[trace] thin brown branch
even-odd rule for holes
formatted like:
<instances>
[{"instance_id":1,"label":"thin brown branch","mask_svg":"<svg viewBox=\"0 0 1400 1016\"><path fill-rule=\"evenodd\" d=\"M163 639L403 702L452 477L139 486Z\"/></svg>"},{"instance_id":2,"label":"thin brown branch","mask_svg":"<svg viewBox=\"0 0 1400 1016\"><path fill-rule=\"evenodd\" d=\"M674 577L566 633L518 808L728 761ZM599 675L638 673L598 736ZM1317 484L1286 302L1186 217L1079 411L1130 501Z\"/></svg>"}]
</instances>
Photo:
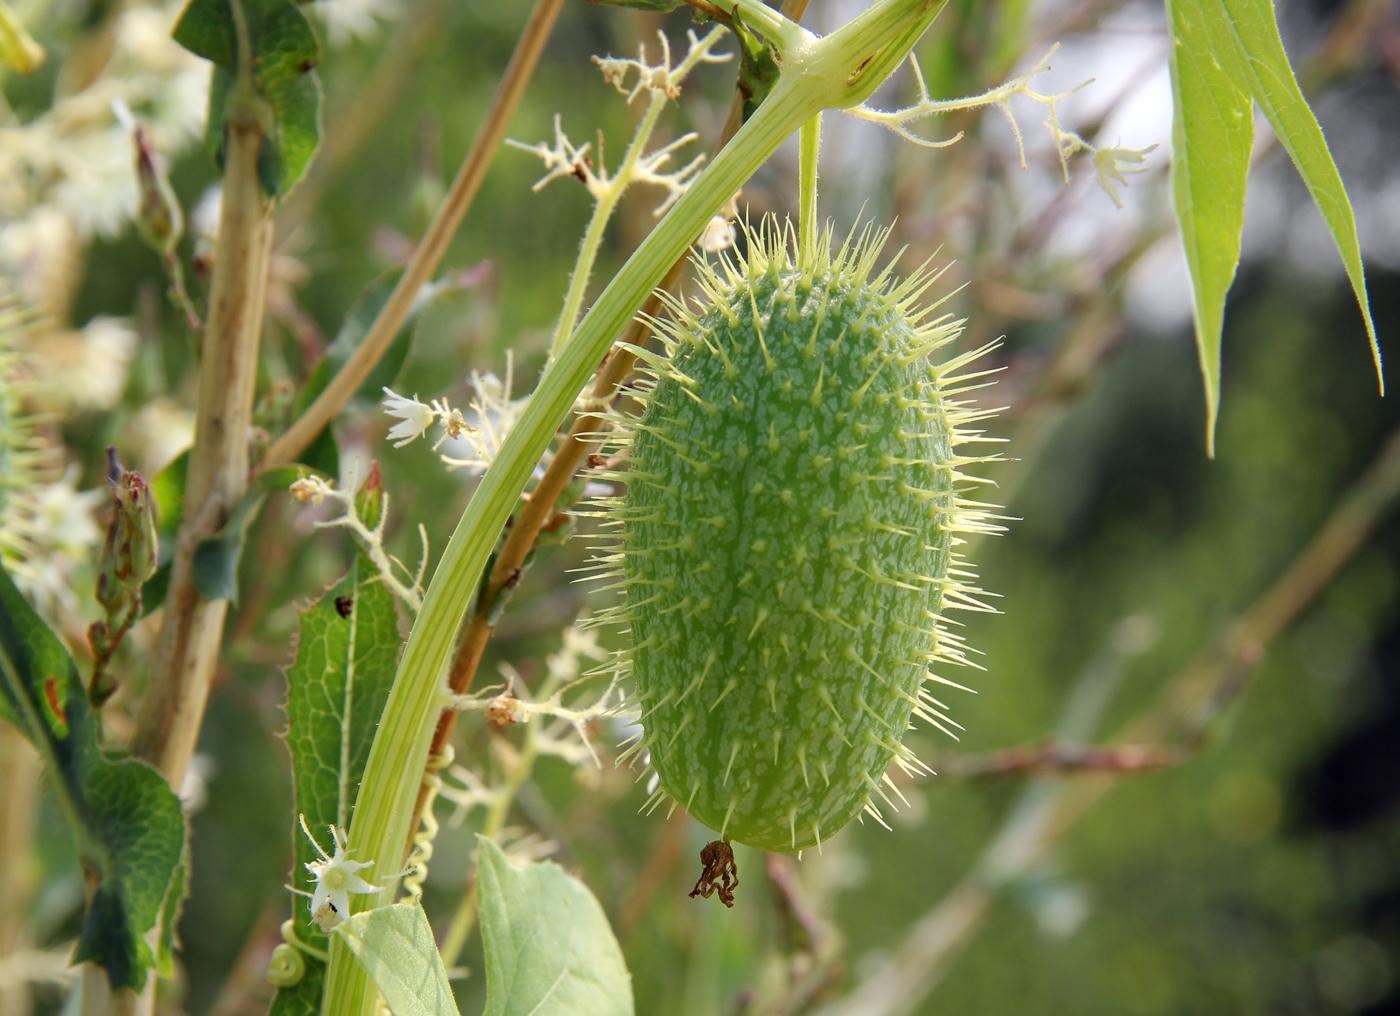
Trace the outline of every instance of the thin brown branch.
<instances>
[{"instance_id":1,"label":"thin brown branch","mask_svg":"<svg viewBox=\"0 0 1400 1016\"><path fill-rule=\"evenodd\" d=\"M153 763L178 790L197 739L220 647L227 601L206 601L194 586L192 564L195 544L221 527L246 490L249 468L249 437L267 273L272 240L271 203L264 195L257 173L257 155L264 133L254 120L229 121L223 197L207 327L202 342L196 429L162 627L153 659L150 682L141 701L132 742L132 753Z\"/></svg>"},{"instance_id":2,"label":"thin brown branch","mask_svg":"<svg viewBox=\"0 0 1400 1016\"><path fill-rule=\"evenodd\" d=\"M1043 744L1022 746L974 754L940 753L936 768L941 775L968 778L1015 775L1032 775L1041 776L1096 771L1117 774L1152 771L1181 763L1191 756L1191 750L1177 745L1085 745L1052 741Z\"/></svg>"},{"instance_id":3,"label":"thin brown branch","mask_svg":"<svg viewBox=\"0 0 1400 1016\"><path fill-rule=\"evenodd\" d=\"M358 348L303 415L271 445L258 466L259 471L292 461L328 426L351 396L360 388L394 340L408 316L419 291L436 270L478 190L539 59L564 0L537 0L491 105L468 154L390 296Z\"/></svg>"}]
</instances>

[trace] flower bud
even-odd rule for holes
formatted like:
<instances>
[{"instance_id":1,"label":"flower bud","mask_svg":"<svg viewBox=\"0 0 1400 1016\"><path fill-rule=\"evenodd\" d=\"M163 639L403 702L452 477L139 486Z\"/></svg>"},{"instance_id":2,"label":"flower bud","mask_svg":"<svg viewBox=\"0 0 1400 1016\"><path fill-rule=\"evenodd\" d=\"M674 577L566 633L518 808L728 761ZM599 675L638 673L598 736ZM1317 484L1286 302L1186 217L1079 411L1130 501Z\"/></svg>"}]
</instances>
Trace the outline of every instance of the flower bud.
<instances>
[{"instance_id":1,"label":"flower bud","mask_svg":"<svg viewBox=\"0 0 1400 1016\"><path fill-rule=\"evenodd\" d=\"M96 598L112 617L136 599L143 584L152 577L157 569L158 541L154 513L154 502L148 482L136 471L121 471L113 481L113 514L102 553Z\"/></svg>"},{"instance_id":2,"label":"flower bud","mask_svg":"<svg viewBox=\"0 0 1400 1016\"><path fill-rule=\"evenodd\" d=\"M184 226L182 209L170 183L163 164L148 135L142 127L134 126L134 134L139 200L136 222L141 236L151 247L164 254L172 253L183 234Z\"/></svg>"}]
</instances>

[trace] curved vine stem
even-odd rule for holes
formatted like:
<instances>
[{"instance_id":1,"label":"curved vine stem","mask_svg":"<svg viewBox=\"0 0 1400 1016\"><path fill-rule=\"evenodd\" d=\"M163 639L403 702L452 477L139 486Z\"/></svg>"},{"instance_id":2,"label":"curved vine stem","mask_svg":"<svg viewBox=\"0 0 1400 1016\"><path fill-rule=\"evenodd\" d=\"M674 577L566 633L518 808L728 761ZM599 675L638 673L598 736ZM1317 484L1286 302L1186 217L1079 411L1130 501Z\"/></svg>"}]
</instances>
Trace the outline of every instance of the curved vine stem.
<instances>
[{"instance_id":1,"label":"curved vine stem","mask_svg":"<svg viewBox=\"0 0 1400 1016\"><path fill-rule=\"evenodd\" d=\"M515 518L475 608L465 623L449 675L449 688L454 695L467 693L501 613L497 602L517 584L527 557L545 526L554 518L558 500L583 461L599 446L595 436L606 423L599 414L587 413L576 418L544 474ZM631 372L637 358L626 346L645 346L651 334L647 322L660 314L663 294L674 293L689 259L689 252L680 256L628 326L622 340L599 371L590 392L590 402L597 406L611 402ZM743 93L736 89L731 111L713 150L716 154L726 146L742 124ZM431 755L444 752L455 730L459 711L448 709L443 711L433 737ZM810 0L785 0L780 13L796 22L801 18ZM419 790L407 851L411 851L413 834L418 829L427 797L426 787Z\"/></svg>"},{"instance_id":2,"label":"curved vine stem","mask_svg":"<svg viewBox=\"0 0 1400 1016\"><path fill-rule=\"evenodd\" d=\"M863 101L900 63L937 14L941 0L882 0L831 35L780 51L783 73L764 102L641 244L601 294L571 340L547 368L530 402L477 488L441 558L400 661L399 669L366 763L349 836L350 846L381 873L395 871L409 837L410 820L446 692L445 679L455 633L499 534L556 431L614 340L702 229L789 135L822 108L845 108ZM370 1011L376 998L366 974L342 943L333 941L322 1011L337 1016L362 1016ZM357 896L354 909L369 909L375 901Z\"/></svg>"}]
</instances>

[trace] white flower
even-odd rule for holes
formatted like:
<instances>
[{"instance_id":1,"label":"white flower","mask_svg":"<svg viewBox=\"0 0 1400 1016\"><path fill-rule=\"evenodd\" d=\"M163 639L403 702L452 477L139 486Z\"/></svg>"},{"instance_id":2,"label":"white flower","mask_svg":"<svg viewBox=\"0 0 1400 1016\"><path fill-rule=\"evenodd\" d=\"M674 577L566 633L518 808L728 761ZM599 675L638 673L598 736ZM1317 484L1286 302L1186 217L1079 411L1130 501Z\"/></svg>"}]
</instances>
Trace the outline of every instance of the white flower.
<instances>
[{"instance_id":1,"label":"white flower","mask_svg":"<svg viewBox=\"0 0 1400 1016\"><path fill-rule=\"evenodd\" d=\"M311 896L310 908L313 920L327 933L344 920L350 909L349 893L374 894L384 891L380 887L370 884L358 875L359 870L372 866L373 862L357 862L348 860L345 832L334 825L329 826L335 848L334 855L328 857L306 827L303 816L301 822L302 828L315 847L322 860L305 864L317 886Z\"/></svg>"},{"instance_id":2,"label":"white flower","mask_svg":"<svg viewBox=\"0 0 1400 1016\"><path fill-rule=\"evenodd\" d=\"M509 397L513 384L513 358L507 350L506 378L502 380L492 373L483 375L474 370L472 374L472 384L476 394L470 404L473 414L465 418L466 432L459 436L451 435L447 446L453 451L466 451L466 456L443 454L439 457L450 468L466 468L471 476L485 470L495 459L511 430L519 420L529 402L529 395L514 400Z\"/></svg>"},{"instance_id":3,"label":"white flower","mask_svg":"<svg viewBox=\"0 0 1400 1016\"><path fill-rule=\"evenodd\" d=\"M1144 164L1146 156L1158 146L1154 144L1142 149L1131 149L1119 147L1111 147L1095 149L1093 159L1097 181L1118 208L1124 207L1116 184L1128 185L1124 172L1142 172L1149 168Z\"/></svg>"},{"instance_id":4,"label":"white flower","mask_svg":"<svg viewBox=\"0 0 1400 1016\"><path fill-rule=\"evenodd\" d=\"M392 427L387 436L397 449L405 446L423 435L436 418L436 414L431 407L420 402L416 397L408 398L399 395L388 388L383 387L386 397L383 402L386 414L401 421Z\"/></svg>"},{"instance_id":5,"label":"white flower","mask_svg":"<svg viewBox=\"0 0 1400 1016\"><path fill-rule=\"evenodd\" d=\"M101 315L92 320L79 332L80 341L69 350L69 358L52 363L51 380L60 387L76 408L94 410L110 409L119 401L126 387L129 366L136 352L140 337L125 320Z\"/></svg>"},{"instance_id":6,"label":"white flower","mask_svg":"<svg viewBox=\"0 0 1400 1016\"><path fill-rule=\"evenodd\" d=\"M718 253L734 246L736 239L736 230L734 224L722 214L714 215L702 233L699 244L703 252L711 254Z\"/></svg>"}]
</instances>

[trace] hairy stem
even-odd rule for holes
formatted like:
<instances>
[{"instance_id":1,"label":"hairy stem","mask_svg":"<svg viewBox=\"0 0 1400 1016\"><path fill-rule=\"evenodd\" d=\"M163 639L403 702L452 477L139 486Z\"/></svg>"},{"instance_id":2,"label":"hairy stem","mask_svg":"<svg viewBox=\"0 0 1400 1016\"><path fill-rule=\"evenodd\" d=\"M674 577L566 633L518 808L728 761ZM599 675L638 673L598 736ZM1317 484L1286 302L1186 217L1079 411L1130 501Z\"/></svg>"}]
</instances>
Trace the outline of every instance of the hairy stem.
<instances>
[{"instance_id":1,"label":"hairy stem","mask_svg":"<svg viewBox=\"0 0 1400 1016\"><path fill-rule=\"evenodd\" d=\"M140 704L132 746L133 753L153 764L178 791L196 742L220 646L227 601L205 601L193 584L192 560L196 543L219 530L246 490L249 468L248 436L251 419L266 278L272 237L269 200L264 194L257 174L257 155L264 133L252 118L229 122L222 205L208 320L202 343L196 428L163 623L153 659L150 682Z\"/></svg>"},{"instance_id":2,"label":"hairy stem","mask_svg":"<svg viewBox=\"0 0 1400 1016\"><path fill-rule=\"evenodd\" d=\"M349 838L359 857L375 862L375 879L395 870L408 839L413 807L446 691L444 678L455 632L496 539L554 433L611 343L704 226L791 133L820 109L858 103L884 79L867 73L872 66L893 70L935 16L937 0L883 0L829 37L782 53L784 72L763 104L642 243L597 300L572 339L546 369L537 390L477 488L441 558L408 641L365 768ZM333 942L322 1012L336 1016L361 1016L375 1001L367 976L340 942ZM353 907L366 910L375 903L366 897L357 897Z\"/></svg>"},{"instance_id":3,"label":"hairy stem","mask_svg":"<svg viewBox=\"0 0 1400 1016\"><path fill-rule=\"evenodd\" d=\"M479 132L450 187L389 298L360 344L312 405L268 449L258 467L260 471L295 460L332 421L346 402L362 385L392 343L410 313L420 289L437 268L479 188L535 68L564 0L537 0Z\"/></svg>"},{"instance_id":4,"label":"hairy stem","mask_svg":"<svg viewBox=\"0 0 1400 1016\"><path fill-rule=\"evenodd\" d=\"M527 557L543 529L555 514L555 505L583 461L599 444L594 436L606 423L599 414L589 413L577 417L540 480L517 515L497 556L483 592L458 644L449 675L450 693L465 694L470 688L486 646L494 630L498 598L518 581ZM674 293L689 257L688 251L676 259L672 267L629 324L621 342L643 347L651 335L646 322L660 314L663 294ZM635 354L617 346L601 369L589 394L595 406L611 402L635 365ZM742 124L743 92L737 88L729 116L714 147L715 154L724 149ZM451 741L459 712L444 709L434 734L430 756L440 755ZM406 851L411 851L427 798L427 786L421 787L410 828L410 838ZM809 0L785 0L780 13L795 21L801 18Z\"/></svg>"}]
</instances>

